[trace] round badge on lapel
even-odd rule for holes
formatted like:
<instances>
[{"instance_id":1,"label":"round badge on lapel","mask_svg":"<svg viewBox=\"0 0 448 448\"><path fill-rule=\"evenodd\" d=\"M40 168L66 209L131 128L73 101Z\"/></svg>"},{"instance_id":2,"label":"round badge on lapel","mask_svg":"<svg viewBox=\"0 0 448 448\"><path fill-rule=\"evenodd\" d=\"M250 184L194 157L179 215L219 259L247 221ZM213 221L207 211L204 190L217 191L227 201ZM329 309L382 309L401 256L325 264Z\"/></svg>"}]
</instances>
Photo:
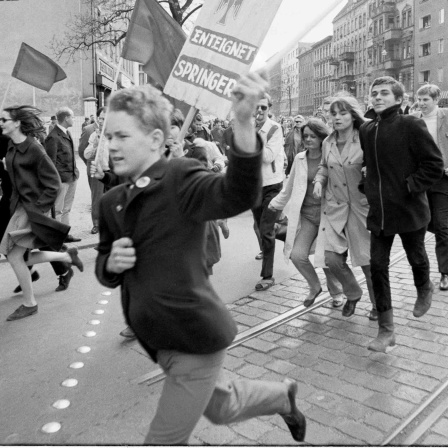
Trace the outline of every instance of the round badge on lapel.
<instances>
[{"instance_id":1,"label":"round badge on lapel","mask_svg":"<svg viewBox=\"0 0 448 448\"><path fill-rule=\"evenodd\" d=\"M116 211L119 212L123 209L123 206L121 205L117 205L116 207Z\"/></svg>"},{"instance_id":2,"label":"round badge on lapel","mask_svg":"<svg viewBox=\"0 0 448 448\"><path fill-rule=\"evenodd\" d=\"M150 182L150 178L146 176L145 176L138 179L135 184L138 188L144 188L148 186Z\"/></svg>"}]
</instances>

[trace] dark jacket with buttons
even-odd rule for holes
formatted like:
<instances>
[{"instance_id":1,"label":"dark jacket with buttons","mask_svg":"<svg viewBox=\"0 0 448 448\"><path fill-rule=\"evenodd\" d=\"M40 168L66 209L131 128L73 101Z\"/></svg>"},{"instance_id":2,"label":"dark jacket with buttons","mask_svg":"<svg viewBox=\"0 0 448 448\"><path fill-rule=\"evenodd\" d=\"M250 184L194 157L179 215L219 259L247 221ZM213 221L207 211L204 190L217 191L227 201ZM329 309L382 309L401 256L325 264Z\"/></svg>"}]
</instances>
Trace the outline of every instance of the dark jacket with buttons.
<instances>
[{"instance_id":1,"label":"dark jacket with buttons","mask_svg":"<svg viewBox=\"0 0 448 448\"><path fill-rule=\"evenodd\" d=\"M28 136L23 143L16 145L10 140L6 160L6 166L11 181L12 189L10 201L10 211L12 215L20 202L27 213L33 232L42 242L56 250L59 250L68 232L70 227L46 216L54 204L61 185L60 177L54 165L42 146L32 137Z\"/></svg>"},{"instance_id":2,"label":"dark jacket with buttons","mask_svg":"<svg viewBox=\"0 0 448 448\"><path fill-rule=\"evenodd\" d=\"M76 166L73 141L59 126L55 126L48 136L45 141L45 150L55 165L62 182L72 182L79 178L79 172Z\"/></svg>"},{"instance_id":3,"label":"dark jacket with buttons","mask_svg":"<svg viewBox=\"0 0 448 448\"><path fill-rule=\"evenodd\" d=\"M443 176L444 165L441 153L428 131L424 121L413 116L400 114L397 109L401 106L397 105L387 109L378 115L373 113L373 121L364 123L360 129L360 140L364 155L364 165L367 169L364 184L364 191L370 207L366 227L377 235L383 230L385 235L390 235L414 231L427 226L430 220L430 214L426 191Z\"/></svg>"},{"instance_id":4,"label":"dark jacket with buttons","mask_svg":"<svg viewBox=\"0 0 448 448\"><path fill-rule=\"evenodd\" d=\"M102 197L100 207L100 240L96 266L96 274L100 282L107 287L121 286L123 311L127 321L148 353L155 359L158 349L174 350L186 353L209 354L224 349L230 345L236 334L237 328L229 312L214 290L209 280L204 252L205 242L206 221L233 216L251 208L256 201L261 189L261 141L257 140L260 151L251 156L231 151L229 164L226 175L211 173L199 161L183 158L168 161L163 158L150 167L134 185L124 184L112 189ZM134 267L117 276L106 272L106 266L113 242L122 237L128 237L132 239L136 253L137 261Z\"/></svg>"}]
</instances>

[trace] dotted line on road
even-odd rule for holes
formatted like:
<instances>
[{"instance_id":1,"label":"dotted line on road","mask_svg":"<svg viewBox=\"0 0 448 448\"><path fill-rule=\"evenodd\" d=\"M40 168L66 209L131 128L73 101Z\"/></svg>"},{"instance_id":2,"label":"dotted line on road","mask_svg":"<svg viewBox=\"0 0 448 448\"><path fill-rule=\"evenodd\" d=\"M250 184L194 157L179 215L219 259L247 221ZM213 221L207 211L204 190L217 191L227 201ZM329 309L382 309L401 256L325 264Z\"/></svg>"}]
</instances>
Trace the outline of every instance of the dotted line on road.
<instances>
[{"instance_id":1,"label":"dotted line on road","mask_svg":"<svg viewBox=\"0 0 448 448\"><path fill-rule=\"evenodd\" d=\"M42 433L51 434L58 432L62 426L60 422L48 422L41 429ZM60 399L51 404L55 409L62 410L68 408L71 404L68 399ZM78 386L78 380L74 378L66 378L60 385L69 388ZM91 351L90 346L81 346L76 349L76 353L85 354ZM69 368L76 370L84 367L84 363L79 361L69 364ZM84 333L83 336L89 338L95 337L97 333L94 331L89 330ZM96 309L91 313L95 315L100 315L104 314L104 309ZM98 325L102 322L97 319L93 319L87 323L91 325ZM96 302L101 305L107 305L110 301L103 299ZM102 296L110 296L112 292L106 291L101 293Z\"/></svg>"}]
</instances>

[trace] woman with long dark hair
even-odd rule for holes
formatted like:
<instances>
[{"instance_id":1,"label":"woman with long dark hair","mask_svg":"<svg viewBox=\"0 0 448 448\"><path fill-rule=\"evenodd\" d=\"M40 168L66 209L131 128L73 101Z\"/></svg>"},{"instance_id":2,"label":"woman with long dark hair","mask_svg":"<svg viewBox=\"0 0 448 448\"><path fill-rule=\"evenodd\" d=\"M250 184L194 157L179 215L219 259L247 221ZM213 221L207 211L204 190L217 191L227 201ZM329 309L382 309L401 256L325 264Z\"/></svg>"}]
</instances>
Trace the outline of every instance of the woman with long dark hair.
<instances>
[{"instance_id":1,"label":"woman with long dark hair","mask_svg":"<svg viewBox=\"0 0 448 448\"><path fill-rule=\"evenodd\" d=\"M44 129L43 123L39 117L40 111L33 106L10 106L1 111L0 124L3 134L10 138L6 158L6 168L11 179L12 191L10 202L11 218L0 244L0 252L7 257L16 275L23 293L23 304L10 315L6 320L17 320L37 313L38 308L32 287L31 274L27 266L45 262L60 261L73 264L83 271L83 265L77 254L77 247L71 247L65 252L57 252L43 251L27 254L30 249L48 246L57 251L61 248L70 227L51 219L50 213L56 199L61 184L58 172L38 140L38 136Z\"/></svg>"},{"instance_id":2,"label":"woman with long dark hair","mask_svg":"<svg viewBox=\"0 0 448 448\"><path fill-rule=\"evenodd\" d=\"M323 143L322 161L315 179L314 193L317 199L324 195L322 220L317 244L324 250L316 252L316 265L326 265L340 282L347 300L341 313L347 317L352 315L363 292L346 260L349 252L352 266L361 266L364 273L372 307L369 316L370 320L378 320L370 272L370 233L365 226L369 207L366 197L357 189L362 177L362 165L363 153L360 145L358 129L366 121L356 99L351 97L340 97L331 102L330 109L334 131ZM324 260L318 255L324 253Z\"/></svg>"}]
</instances>

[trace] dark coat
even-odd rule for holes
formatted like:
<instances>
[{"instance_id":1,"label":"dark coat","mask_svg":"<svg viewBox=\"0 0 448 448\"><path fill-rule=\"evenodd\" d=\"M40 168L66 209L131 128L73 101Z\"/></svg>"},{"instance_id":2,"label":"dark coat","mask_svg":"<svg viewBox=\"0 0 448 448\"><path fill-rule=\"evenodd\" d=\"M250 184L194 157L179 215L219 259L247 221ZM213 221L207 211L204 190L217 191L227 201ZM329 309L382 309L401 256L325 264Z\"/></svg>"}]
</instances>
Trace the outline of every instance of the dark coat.
<instances>
[{"instance_id":1,"label":"dark coat","mask_svg":"<svg viewBox=\"0 0 448 448\"><path fill-rule=\"evenodd\" d=\"M428 131L424 121L409 115L398 114L399 104L387 109L380 115L375 114L375 119L362 125L360 129L360 140L364 155L364 164L367 169L366 179L363 183L364 189L370 208L367 220L367 228L378 235L383 228L385 236L413 231L426 227L430 220L430 212L425 192L442 177L444 166L441 153Z\"/></svg>"},{"instance_id":2,"label":"dark coat","mask_svg":"<svg viewBox=\"0 0 448 448\"><path fill-rule=\"evenodd\" d=\"M226 175L211 173L199 161L183 158L168 161L163 158L150 167L143 175L150 179L149 184L140 188L126 184L118 186L104 195L100 204L100 240L96 266L96 274L100 282L107 287L115 287L121 284L123 309L127 322L135 332L141 344L154 359L159 349L175 350L186 353L210 354L228 347L237 333L237 328L229 312L214 290L209 280L204 252L205 242L206 221L234 216L250 208L255 203L261 189L261 141L258 141L259 151L254 156L240 155L232 151ZM114 241L125 236L133 239L137 260L135 267L119 275L114 275L106 272L106 264Z\"/></svg>"},{"instance_id":3,"label":"dark coat","mask_svg":"<svg viewBox=\"0 0 448 448\"><path fill-rule=\"evenodd\" d=\"M19 202L21 203L28 215L33 233L46 245L55 250L60 249L69 231L70 227L46 216L54 204L61 185L60 177L53 163L41 145L32 137L28 137L23 143L16 145L10 141L6 158L6 163L12 186L12 192L10 200L10 213L13 214Z\"/></svg>"},{"instance_id":4,"label":"dark coat","mask_svg":"<svg viewBox=\"0 0 448 448\"><path fill-rule=\"evenodd\" d=\"M76 166L73 141L68 135L57 126L52 130L49 134L45 141L45 149L50 158L53 162L60 176L62 182L72 182L79 178L79 172Z\"/></svg>"},{"instance_id":5,"label":"dark coat","mask_svg":"<svg viewBox=\"0 0 448 448\"><path fill-rule=\"evenodd\" d=\"M2 195L0 201L0 242L3 236L10 219L10 199L12 192L12 188L10 179L8 174L3 165L3 161L6 156L7 151L9 142L9 137L2 135L0 130L0 176Z\"/></svg>"},{"instance_id":6,"label":"dark coat","mask_svg":"<svg viewBox=\"0 0 448 448\"><path fill-rule=\"evenodd\" d=\"M296 130L293 127L286 136L284 144L284 150L286 155L287 161L287 166L285 171L285 175L288 176L290 173L295 157L298 153L304 149L303 145L300 131L298 131L300 138L300 143L298 148L296 150L294 138Z\"/></svg>"}]
</instances>

